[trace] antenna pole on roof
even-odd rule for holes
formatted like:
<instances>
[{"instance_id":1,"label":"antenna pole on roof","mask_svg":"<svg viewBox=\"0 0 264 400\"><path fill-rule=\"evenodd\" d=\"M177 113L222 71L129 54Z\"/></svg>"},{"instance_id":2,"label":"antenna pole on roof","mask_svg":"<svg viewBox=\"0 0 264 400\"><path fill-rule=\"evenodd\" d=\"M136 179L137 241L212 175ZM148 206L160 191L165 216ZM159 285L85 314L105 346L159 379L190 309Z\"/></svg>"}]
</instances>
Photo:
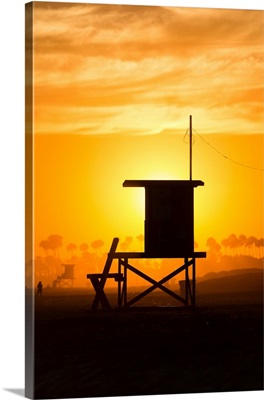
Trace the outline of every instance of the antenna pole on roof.
<instances>
[{"instance_id":1,"label":"antenna pole on roof","mask_svg":"<svg viewBox=\"0 0 264 400\"><path fill-rule=\"evenodd\" d=\"M192 115L190 115L190 182L192 179Z\"/></svg>"}]
</instances>

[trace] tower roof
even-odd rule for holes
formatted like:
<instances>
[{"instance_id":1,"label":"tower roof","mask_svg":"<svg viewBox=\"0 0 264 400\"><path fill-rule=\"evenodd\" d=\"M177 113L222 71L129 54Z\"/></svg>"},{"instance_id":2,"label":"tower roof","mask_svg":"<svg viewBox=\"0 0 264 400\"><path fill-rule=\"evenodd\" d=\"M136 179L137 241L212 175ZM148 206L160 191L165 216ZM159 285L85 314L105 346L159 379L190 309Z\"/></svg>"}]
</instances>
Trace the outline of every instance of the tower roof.
<instances>
[{"instance_id":1,"label":"tower roof","mask_svg":"<svg viewBox=\"0 0 264 400\"><path fill-rule=\"evenodd\" d=\"M146 187L144 188L153 187L191 187L204 186L204 182L199 180L125 180L123 183L123 187Z\"/></svg>"}]
</instances>

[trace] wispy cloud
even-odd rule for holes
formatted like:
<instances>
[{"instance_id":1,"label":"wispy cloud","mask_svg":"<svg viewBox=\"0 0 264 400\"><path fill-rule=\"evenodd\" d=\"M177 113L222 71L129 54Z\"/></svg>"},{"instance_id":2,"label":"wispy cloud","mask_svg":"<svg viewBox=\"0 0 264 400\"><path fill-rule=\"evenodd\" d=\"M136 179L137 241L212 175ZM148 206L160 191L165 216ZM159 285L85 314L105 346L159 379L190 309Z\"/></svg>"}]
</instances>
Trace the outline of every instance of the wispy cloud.
<instances>
[{"instance_id":1,"label":"wispy cloud","mask_svg":"<svg viewBox=\"0 0 264 400\"><path fill-rule=\"evenodd\" d=\"M146 133L154 133L175 128L191 113L203 118L204 129L219 129L219 122L225 120L222 128L236 131L239 123L247 133L262 131L263 77L263 11L220 10L133 6L123 6L51 3L35 3L34 22L36 125L37 131L74 131L86 133L109 133L119 131Z\"/></svg>"}]
</instances>

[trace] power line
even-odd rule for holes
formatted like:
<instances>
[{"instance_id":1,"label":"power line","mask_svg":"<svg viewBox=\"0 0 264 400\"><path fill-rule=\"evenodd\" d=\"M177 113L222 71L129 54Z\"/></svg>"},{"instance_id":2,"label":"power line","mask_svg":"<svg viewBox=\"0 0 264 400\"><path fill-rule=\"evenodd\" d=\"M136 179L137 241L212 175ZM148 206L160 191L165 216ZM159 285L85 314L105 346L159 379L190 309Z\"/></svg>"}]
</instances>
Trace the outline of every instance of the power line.
<instances>
[{"instance_id":1,"label":"power line","mask_svg":"<svg viewBox=\"0 0 264 400\"><path fill-rule=\"evenodd\" d=\"M200 138L202 140L211 148L215 151L221 156L226 159L234 163L243 167L259 171L264 172L264 169L262 168L258 168L242 163L235 160L227 156L223 153L220 151L209 142L200 135L197 131L193 129L193 130ZM186 144L186 138L188 135L188 133L189 129L187 129L183 139ZM193 142L194 144L194 141Z\"/></svg>"}]
</instances>

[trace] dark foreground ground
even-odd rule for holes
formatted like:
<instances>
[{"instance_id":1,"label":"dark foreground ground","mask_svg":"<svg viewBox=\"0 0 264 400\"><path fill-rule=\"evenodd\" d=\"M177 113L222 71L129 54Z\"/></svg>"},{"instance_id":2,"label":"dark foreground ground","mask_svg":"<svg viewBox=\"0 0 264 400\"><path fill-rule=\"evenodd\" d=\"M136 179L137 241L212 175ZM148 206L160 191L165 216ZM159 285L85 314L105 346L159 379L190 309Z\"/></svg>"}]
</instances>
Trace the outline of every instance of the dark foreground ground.
<instances>
[{"instance_id":1,"label":"dark foreground ground","mask_svg":"<svg viewBox=\"0 0 264 400\"><path fill-rule=\"evenodd\" d=\"M197 299L198 309L194 312L189 310L163 308L152 310L135 309L124 312L93 312L89 311L93 296L84 291L75 290L71 293L63 289L56 292L44 293L42 298L36 298L35 341L36 358L35 363L36 398L56 398L166 394L227 391L244 391L263 390L263 315L262 294L245 293L209 295L199 295ZM162 293L157 292L153 298L149 297L148 304L165 304Z\"/></svg>"}]
</instances>

